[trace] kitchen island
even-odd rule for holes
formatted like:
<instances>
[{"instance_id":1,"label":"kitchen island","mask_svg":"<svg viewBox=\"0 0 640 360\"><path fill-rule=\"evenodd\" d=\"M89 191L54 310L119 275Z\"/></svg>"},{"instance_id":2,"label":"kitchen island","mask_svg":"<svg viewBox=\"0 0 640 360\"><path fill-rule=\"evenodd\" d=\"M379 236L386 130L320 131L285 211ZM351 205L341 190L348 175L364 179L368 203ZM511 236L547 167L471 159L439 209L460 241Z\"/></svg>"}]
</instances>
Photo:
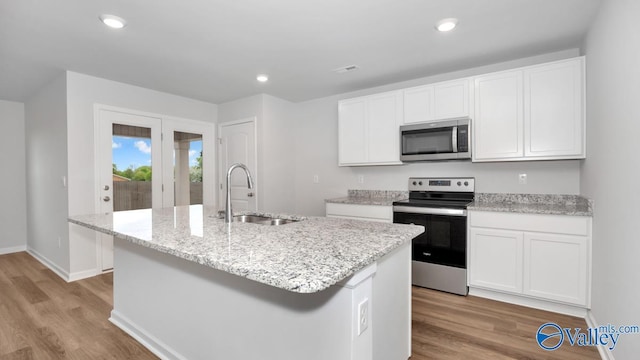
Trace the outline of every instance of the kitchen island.
<instances>
[{"instance_id":1,"label":"kitchen island","mask_svg":"<svg viewBox=\"0 0 640 360\"><path fill-rule=\"evenodd\" d=\"M70 222L115 236L114 275L114 307L110 320L138 340L159 356L168 359L354 359L406 360L410 354L410 240L425 230L419 226L374 223L361 221L315 217L277 216L299 221L277 226L236 222L229 224L218 218L216 208L194 205L164 209L118 212L106 215L73 216Z\"/></svg>"}]
</instances>

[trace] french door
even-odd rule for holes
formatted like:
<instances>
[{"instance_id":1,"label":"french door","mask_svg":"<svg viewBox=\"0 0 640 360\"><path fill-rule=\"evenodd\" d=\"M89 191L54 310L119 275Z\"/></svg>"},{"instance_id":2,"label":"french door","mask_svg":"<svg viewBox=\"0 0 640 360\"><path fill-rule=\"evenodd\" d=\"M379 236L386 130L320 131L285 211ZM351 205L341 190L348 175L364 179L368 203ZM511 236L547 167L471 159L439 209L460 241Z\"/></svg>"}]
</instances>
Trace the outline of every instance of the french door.
<instances>
[{"instance_id":1,"label":"french door","mask_svg":"<svg viewBox=\"0 0 640 360\"><path fill-rule=\"evenodd\" d=\"M121 211L168 207L197 204L215 205L215 140L214 125L198 121L172 118L160 115L149 114L101 105L96 105L95 117L96 133L96 164L97 194L96 211L100 213L109 213ZM113 236L98 234L98 260L103 271L111 269L113 265Z\"/></svg>"}]
</instances>

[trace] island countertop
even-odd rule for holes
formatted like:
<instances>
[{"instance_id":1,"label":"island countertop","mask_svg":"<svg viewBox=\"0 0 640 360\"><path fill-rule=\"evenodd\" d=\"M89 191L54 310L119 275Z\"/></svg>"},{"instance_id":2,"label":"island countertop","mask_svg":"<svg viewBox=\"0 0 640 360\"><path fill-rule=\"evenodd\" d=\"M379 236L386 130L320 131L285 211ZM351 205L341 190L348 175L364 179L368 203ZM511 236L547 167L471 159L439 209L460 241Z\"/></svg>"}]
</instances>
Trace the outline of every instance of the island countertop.
<instances>
[{"instance_id":1,"label":"island countertop","mask_svg":"<svg viewBox=\"0 0 640 360\"><path fill-rule=\"evenodd\" d=\"M344 219L279 215L250 212L275 217L295 219L300 221L278 226L236 222L229 224L218 218L216 207L192 205L152 210L148 209L117 212L111 214L71 216L69 222L124 239L136 244L179 257L199 264L293 292L310 293L321 291L339 282L376 261L424 231L422 226L383 223Z\"/></svg>"}]
</instances>

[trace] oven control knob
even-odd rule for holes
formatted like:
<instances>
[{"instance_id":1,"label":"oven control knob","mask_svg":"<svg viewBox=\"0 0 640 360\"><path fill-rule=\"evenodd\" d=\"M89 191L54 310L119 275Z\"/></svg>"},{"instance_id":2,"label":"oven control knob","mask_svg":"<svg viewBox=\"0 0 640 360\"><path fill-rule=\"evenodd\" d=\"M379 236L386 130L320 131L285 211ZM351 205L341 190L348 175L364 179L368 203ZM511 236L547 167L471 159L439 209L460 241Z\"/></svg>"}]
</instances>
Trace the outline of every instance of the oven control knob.
<instances>
[{"instance_id":1,"label":"oven control knob","mask_svg":"<svg viewBox=\"0 0 640 360\"><path fill-rule=\"evenodd\" d=\"M458 186L461 186L462 183L459 181L457 183Z\"/></svg>"},{"instance_id":2,"label":"oven control knob","mask_svg":"<svg viewBox=\"0 0 640 360\"><path fill-rule=\"evenodd\" d=\"M468 186L469 185L468 181L465 181L464 184L466 186Z\"/></svg>"},{"instance_id":3,"label":"oven control knob","mask_svg":"<svg viewBox=\"0 0 640 360\"><path fill-rule=\"evenodd\" d=\"M418 184L420 186L422 186L423 185L422 181L419 181Z\"/></svg>"},{"instance_id":4,"label":"oven control knob","mask_svg":"<svg viewBox=\"0 0 640 360\"><path fill-rule=\"evenodd\" d=\"M414 181L413 180L412 185L416 186L418 184L416 183L418 182Z\"/></svg>"}]
</instances>

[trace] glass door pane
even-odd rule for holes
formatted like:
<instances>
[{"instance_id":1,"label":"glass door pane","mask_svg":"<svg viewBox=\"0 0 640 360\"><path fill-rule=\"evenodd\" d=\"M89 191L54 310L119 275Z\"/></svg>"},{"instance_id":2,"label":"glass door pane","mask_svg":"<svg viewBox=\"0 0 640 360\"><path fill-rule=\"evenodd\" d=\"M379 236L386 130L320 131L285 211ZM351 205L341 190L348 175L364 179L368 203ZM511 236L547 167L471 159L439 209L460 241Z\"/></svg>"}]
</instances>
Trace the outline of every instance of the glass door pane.
<instances>
[{"instance_id":1,"label":"glass door pane","mask_svg":"<svg viewBox=\"0 0 640 360\"><path fill-rule=\"evenodd\" d=\"M132 126L114 123L112 133L113 185L113 211L121 211L152 208L152 141L150 128Z\"/></svg>"},{"instance_id":2,"label":"glass door pane","mask_svg":"<svg viewBox=\"0 0 640 360\"><path fill-rule=\"evenodd\" d=\"M174 171L174 202L175 206L186 205L203 204L203 135L178 131L174 131L174 148L173 157L174 161L173 165Z\"/></svg>"}]
</instances>

